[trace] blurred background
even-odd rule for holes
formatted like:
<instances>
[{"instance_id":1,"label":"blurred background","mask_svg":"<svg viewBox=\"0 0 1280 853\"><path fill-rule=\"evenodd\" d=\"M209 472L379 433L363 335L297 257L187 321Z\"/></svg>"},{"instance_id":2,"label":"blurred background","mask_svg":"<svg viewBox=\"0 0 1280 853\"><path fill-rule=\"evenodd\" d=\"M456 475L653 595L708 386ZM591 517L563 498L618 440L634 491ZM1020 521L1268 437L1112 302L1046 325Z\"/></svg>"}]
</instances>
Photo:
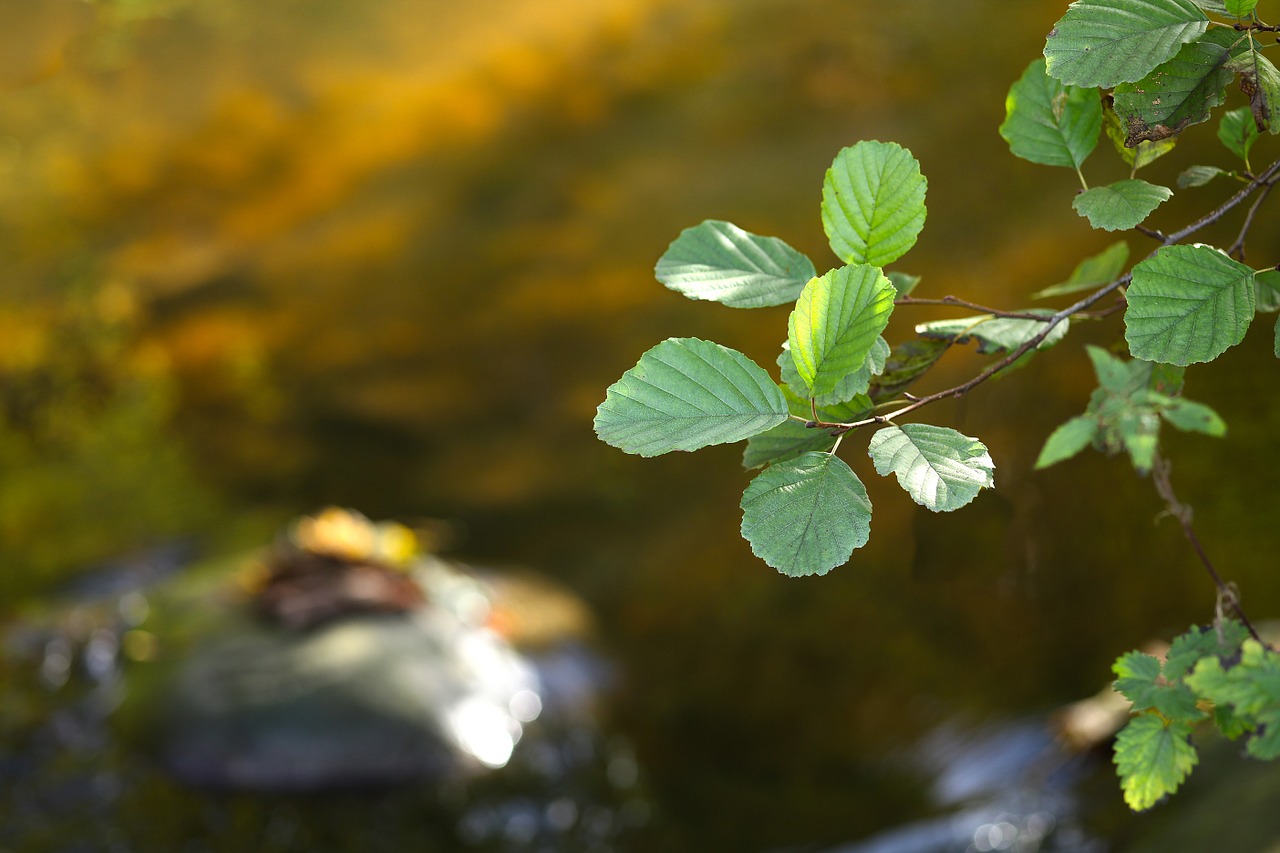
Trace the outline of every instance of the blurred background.
<instances>
[{"instance_id":1,"label":"blurred background","mask_svg":"<svg viewBox=\"0 0 1280 853\"><path fill-rule=\"evenodd\" d=\"M0 668L0 850L608 849L635 850L1263 850L1280 832L1274 801L1277 775L1208 743L1204 765L1174 803L1137 818L1124 812L1105 743L1070 754L1056 747L1055 711L1102 689L1118 654L1213 619L1214 590L1148 484L1120 460L1092 454L1039 474L1030 468L1050 429L1083 409L1094 380L1080 343L1115 344L1121 321L1076 325L1066 343L1017 372L926 414L988 443L998 487L955 516L928 515L870 467L858 441L844 444L876 507L870 544L825 578L786 579L757 560L739 537L740 447L641 461L597 442L590 423L606 388L649 347L670 335L712 338L771 366L785 334L786 308L746 312L686 300L653 281L652 266L681 229L711 217L786 240L825 268L835 265L818 220L822 175L838 149L861 139L895 140L913 151L929 181L926 229L898 268L924 277L916 293L1018 308L1109 242L1070 210L1076 175L1015 160L997 134L1006 94L1066 6L1058 0L923 0L894 4L828 0L470 0L277 0L4 0L0 17L0 626L11 635ZM412 524L431 518L445 558L543 577L592 613L591 653L593 769L552 797L531 781L298 794L202 790L177 783L155 761L139 704L119 699L68 735L65 714L95 688L39 669L56 639L76 661L88 603L121 613L122 590L146 597L149 614L135 619L160 646L185 625L150 587L234 563L300 515L333 504ZM1187 395L1216 407L1231 427L1225 440L1166 435L1175 481L1209 550L1256 620L1280 615L1273 437L1280 428L1270 330L1263 323L1216 364L1189 371ZM1142 175L1169 187L1188 164L1230 164L1207 125ZM1223 182L1178 192L1149 223L1174 230L1234 191ZM985 357L952 351L915 390L939 390L974 374ZM1105 139L1085 169L1093 185L1128 176ZM1274 265L1280 226L1264 220L1254 229L1249 261ZM944 311L900 307L886 336L895 343ZM156 650L119 651L125 686ZM1265 137L1252 158L1269 163L1280 147ZM1136 259L1150 242L1128 235Z\"/></svg>"}]
</instances>

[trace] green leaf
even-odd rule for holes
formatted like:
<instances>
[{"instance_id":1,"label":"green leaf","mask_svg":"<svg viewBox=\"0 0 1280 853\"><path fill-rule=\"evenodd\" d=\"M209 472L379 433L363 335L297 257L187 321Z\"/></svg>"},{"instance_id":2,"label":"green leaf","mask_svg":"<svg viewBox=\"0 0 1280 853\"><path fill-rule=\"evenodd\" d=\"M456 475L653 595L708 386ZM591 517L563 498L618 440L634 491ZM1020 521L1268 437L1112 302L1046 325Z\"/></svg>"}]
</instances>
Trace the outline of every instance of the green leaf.
<instances>
[{"instance_id":1,"label":"green leaf","mask_svg":"<svg viewBox=\"0 0 1280 853\"><path fill-rule=\"evenodd\" d=\"M1222 0L1193 0L1197 5L1206 11L1220 14L1225 16L1229 14Z\"/></svg>"},{"instance_id":2,"label":"green leaf","mask_svg":"<svg viewBox=\"0 0 1280 853\"><path fill-rule=\"evenodd\" d=\"M791 458L809 451L828 451L834 446L836 439L825 430L807 427L803 422L789 419L775 427L748 439L743 458L743 467L750 469ZM859 395L835 405L819 405L817 418L828 423L852 422L863 419L871 413L874 404L868 397ZM800 398L784 389L791 413L807 420L812 416L812 406L809 400ZM788 360L790 354L784 353Z\"/></svg>"},{"instance_id":3,"label":"green leaf","mask_svg":"<svg viewBox=\"0 0 1280 853\"><path fill-rule=\"evenodd\" d=\"M1032 294L1033 298L1045 298L1094 289L1110 282L1119 277L1129 259L1129 247L1125 241L1117 241L1102 252L1080 262L1067 280Z\"/></svg>"},{"instance_id":4,"label":"green leaf","mask_svg":"<svg viewBox=\"0 0 1280 853\"><path fill-rule=\"evenodd\" d=\"M1179 683L1169 683L1161 679L1161 664L1155 657L1138 652L1132 652L1123 656L1114 664L1113 669L1117 676L1114 688L1133 703L1134 709L1140 711L1154 708L1165 718L1193 722L1207 716L1196 705L1196 697L1186 685Z\"/></svg>"},{"instance_id":5,"label":"green leaf","mask_svg":"<svg viewBox=\"0 0 1280 853\"><path fill-rule=\"evenodd\" d=\"M1260 136L1250 108L1241 107L1223 113L1219 124L1218 137L1224 146L1247 164L1250 150Z\"/></svg>"},{"instance_id":6,"label":"green leaf","mask_svg":"<svg viewBox=\"0 0 1280 853\"><path fill-rule=\"evenodd\" d=\"M709 220L683 231L657 263L654 274L662 284L692 299L716 301L731 307L750 308L787 304L795 301L804 286L817 273L811 261L779 239L754 235L728 222Z\"/></svg>"},{"instance_id":7,"label":"green leaf","mask_svg":"<svg viewBox=\"0 0 1280 853\"><path fill-rule=\"evenodd\" d=\"M1076 0L1048 35L1044 51L1050 75L1064 83L1087 87L1111 88L1119 83L1137 81L1177 53L1181 45L1193 41L1207 30L1208 18L1191 0Z\"/></svg>"},{"instance_id":8,"label":"green leaf","mask_svg":"<svg viewBox=\"0 0 1280 853\"><path fill-rule=\"evenodd\" d=\"M847 262L883 266L901 257L915 244L926 217L925 198L927 183L916 160L908 150L894 143L864 141L840 151L825 176L821 209L823 226L835 255Z\"/></svg>"},{"instance_id":9,"label":"green leaf","mask_svg":"<svg viewBox=\"0 0 1280 853\"><path fill-rule=\"evenodd\" d=\"M985 446L977 439L965 436L953 429L923 424L884 427L872 436L868 451L878 473L884 476L893 471L902 488L919 504L933 511L951 511L970 503L981 489L994 487L994 464Z\"/></svg>"},{"instance_id":10,"label":"green leaf","mask_svg":"<svg viewBox=\"0 0 1280 853\"><path fill-rule=\"evenodd\" d=\"M1086 349L1101 387L1116 394L1127 397L1142 387L1142 383L1134 384L1130 364L1099 347L1087 344Z\"/></svg>"},{"instance_id":11,"label":"green leaf","mask_svg":"<svg viewBox=\"0 0 1280 853\"><path fill-rule=\"evenodd\" d=\"M1193 669L1201 658L1212 656L1232 657L1237 654L1243 641L1248 637L1248 632L1238 620L1222 620L1218 626L1202 628L1194 626L1173 640L1167 653L1164 668L1165 677L1170 680L1182 678Z\"/></svg>"},{"instance_id":12,"label":"green leaf","mask_svg":"<svg viewBox=\"0 0 1280 853\"><path fill-rule=\"evenodd\" d=\"M1154 714L1143 714L1132 719L1119 733L1116 739L1114 760L1121 780L1126 803L1135 811L1141 811L1151 807L1166 795L1174 792L1198 762L1195 748L1189 741L1192 727L1188 722L1176 721L1166 723Z\"/></svg>"},{"instance_id":13,"label":"green leaf","mask_svg":"<svg viewBox=\"0 0 1280 853\"><path fill-rule=\"evenodd\" d=\"M1102 121L1101 103L1096 89L1067 86L1045 74L1045 61L1041 58L1030 63L1019 80L1011 88L1006 99L1006 118L998 130L1014 155L1035 163L1079 169L1096 146Z\"/></svg>"},{"instance_id":14,"label":"green leaf","mask_svg":"<svg viewBox=\"0 0 1280 853\"><path fill-rule=\"evenodd\" d=\"M825 394L813 395L800 376L794 358L791 354L789 341L783 343L782 351L777 359L782 380L787 390L804 400L806 408L804 412L795 412L808 416L808 402L811 397L821 407L827 407L853 400L869 392L869 386L874 376L882 370L889 347L882 337L877 338L861 367L838 381L834 390Z\"/></svg>"},{"instance_id":15,"label":"green leaf","mask_svg":"<svg viewBox=\"0 0 1280 853\"><path fill-rule=\"evenodd\" d=\"M1044 330L1046 324L1036 320L1017 318L1003 318L990 315L980 315L969 317L923 323L916 326L915 331L925 338L951 341L961 345L972 339L978 341L978 352L985 354L1014 350ZM1069 321L1064 319L1053 328L1045 338L1035 346L1037 350L1047 349L1063 338L1068 331ZM1053 312L1043 309L1031 309L1028 313L1043 314L1047 319Z\"/></svg>"},{"instance_id":16,"label":"green leaf","mask_svg":"<svg viewBox=\"0 0 1280 853\"><path fill-rule=\"evenodd\" d=\"M1108 186L1093 188L1080 193L1075 198L1072 206L1081 215L1088 219L1092 227L1109 231L1126 230L1134 227L1146 219L1155 208L1172 196L1172 190L1135 179L1118 181Z\"/></svg>"},{"instance_id":17,"label":"green leaf","mask_svg":"<svg viewBox=\"0 0 1280 853\"><path fill-rule=\"evenodd\" d=\"M1195 165L1187 168L1177 177L1177 185L1181 188L1196 187L1205 185L1217 177L1223 175L1228 176L1232 174L1220 168L1212 166Z\"/></svg>"},{"instance_id":18,"label":"green leaf","mask_svg":"<svg viewBox=\"0 0 1280 853\"><path fill-rule=\"evenodd\" d=\"M1132 282L1127 292L1128 306L1125 313L1126 337L1134 356L1147 360L1179 365L1211 361L1242 340L1255 313L1254 271L1212 247L1176 245L1162 248L1153 256L1134 267Z\"/></svg>"},{"instance_id":19,"label":"green leaf","mask_svg":"<svg viewBox=\"0 0 1280 853\"><path fill-rule=\"evenodd\" d=\"M1035 464L1035 469L1042 469L1075 456L1084 449L1089 446L1098 433L1099 425L1095 418L1084 416L1077 416L1059 426L1048 438Z\"/></svg>"},{"instance_id":20,"label":"green leaf","mask_svg":"<svg viewBox=\"0 0 1280 853\"><path fill-rule=\"evenodd\" d=\"M1256 308L1257 312L1273 312L1280 311L1280 271L1272 269L1255 273L1255 286Z\"/></svg>"},{"instance_id":21,"label":"green leaf","mask_svg":"<svg viewBox=\"0 0 1280 853\"><path fill-rule=\"evenodd\" d=\"M1103 98L1104 116L1104 128L1115 149L1126 163L1136 172L1168 153L1176 146L1177 137L1154 141L1150 140L1141 141L1132 147L1127 146L1128 131L1115 112L1112 96L1108 95Z\"/></svg>"},{"instance_id":22,"label":"green leaf","mask_svg":"<svg viewBox=\"0 0 1280 853\"><path fill-rule=\"evenodd\" d=\"M742 499L743 518L741 531L754 553L769 565L790 576L821 575L848 561L854 549L863 546L869 537L872 508L864 486L847 464L834 454L809 452L797 458L770 466L750 483Z\"/></svg>"},{"instance_id":23,"label":"green leaf","mask_svg":"<svg viewBox=\"0 0 1280 853\"><path fill-rule=\"evenodd\" d=\"M1142 80L1117 86L1113 94L1115 111L1126 131L1126 146L1133 146L1144 140L1159 141L1173 137L1189 126L1209 120L1211 109L1223 103L1227 86L1234 76L1226 66L1229 57L1228 50L1216 44L1197 42L1182 47L1174 58L1162 64Z\"/></svg>"},{"instance_id":24,"label":"green leaf","mask_svg":"<svg viewBox=\"0 0 1280 853\"><path fill-rule=\"evenodd\" d=\"M1253 638L1242 641L1239 661L1228 668L1224 668L1220 659L1214 655L1201 659L1185 680L1195 691L1217 704L1230 704L1238 714L1255 715L1269 711L1280 712L1280 654L1265 648Z\"/></svg>"},{"instance_id":25,"label":"green leaf","mask_svg":"<svg viewBox=\"0 0 1280 853\"><path fill-rule=\"evenodd\" d=\"M950 347L949 341L920 340L910 340L894 346L885 364L883 372L873 381L867 392L872 399L878 400L893 397L908 387L933 366Z\"/></svg>"},{"instance_id":26,"label":"green leaf","mask_svg":"<svg viewBox=\"0 0 1280 853\"><path fill-rule=\"evenodd\" d=\"M709 445L734 442L762 432L786 420L790 413L782 393L765 371L741 353L715 343L692 338L673 338L662 342L641 356L639 362L608 389L605 401L599 407L594 421L595 431L602 441L629 453L650 457L676 450L690 451Z\"/></svg>"},{"instance_id":27,"label":"green leaf","mask_svg":"<svg viewBox=\"0 0 1280 853\"><path fill-rule=\"evenodd\" d=\"M752 469L794 458L810 451L828 451L834 446L836 439L825 430L807 427L804 423L789 419L771 429L749 438L744 451L742 464L745 469Z\"/></svg>"},{"instance_id":28,"label":"green leaf","mask_svg":"<svg viewBox=\"0 0 1280 853\"><path fill-rule=\"evenodd\" d=\"M842 267L812 280L805 286L789 318L789 346L797 372L810 395L817 396L831 393L850 374L860 370L893 312L896 290L878 268L865 264Z\"/></svg>"},{"instance_id":29,"label":"green leaf","mask_svg":"<svg viewBox=\"0 0 1280 853\"><path fill-rule=\"evenodd\" d=\"M1257 0L1225 0L1224 4L1227 12L1239 19L1245 19L1252 16L1257 4Z\"/></svg>"},{"instance_id":30,"label":"green leaf","mask_svg":"<svg viewBox=\"0 0 1280 853\"><path fill-rule=\"evenodd\" d=\"M899 297L910 295L921 280L921 276L908 274L903 272L895 271L884 272L886 276L893 285Z\"/></svg>"},{"instance_id":31,"label":"green leaf","mask_svg":"<svg viewBox=\"0 0 1280 853\"><path fill-rule=\"evenodd\" d=\"M1259 130L1266 129L1272 134L1280 133L1280 123L1275 114L1280 105L1280 73L1272 63L1256 49L1256 43L1251 38L1243 37L1244 49L1233 55L1229 69L1241 75L1240 88L1250 99L1250 107Z\"/></svg>"},{"instance_id":32,"label":"green leaf","mask_svg":"<svg viewBox=\"0 0 1280 853\"><path fill-rule=\"evenodd\" d=\"M1144 474L1151 469L1157 448L1160 425L1160 418L1154 411L1142 408L1131 408L1121 412L1115 423L1115 430L1126 450L1136 471Z\"/></svg>"},{"instance_id":33,"label":"green leaf","mask_svg":"<svg viewBox=\"0 0 1280 853\"><path fill-rule=\"evenodd\" d=\"M1160 410L1161 417L1179 430L1187 432L1195 432L1217 437L1226 435L1226 424L1213 409L1203 404L1180 398L1172 398L1167 405Z\"/></svg>"}]
</instances>

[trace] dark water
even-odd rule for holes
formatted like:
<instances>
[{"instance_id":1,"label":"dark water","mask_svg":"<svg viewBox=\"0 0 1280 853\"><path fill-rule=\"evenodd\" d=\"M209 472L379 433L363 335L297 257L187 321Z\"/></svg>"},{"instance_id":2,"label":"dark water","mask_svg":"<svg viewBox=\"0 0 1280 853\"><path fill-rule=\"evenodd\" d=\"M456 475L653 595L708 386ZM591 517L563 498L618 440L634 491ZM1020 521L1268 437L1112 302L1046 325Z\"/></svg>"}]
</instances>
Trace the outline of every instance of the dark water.
<instances>
[{"instance_id":1,"label":"dark water","mask_svg":"<svg viewBox=\"0 0 1280 853\"><path fill-rule=\"evenodd\" d=\"M914 151L930 181L925 233L900 267L924 275L920 295L956 294L1014 308L1108 242L1069 210L1074 175L1013 160L997 133L1005 94L1063 9L1061 2L569 2L208 3L201 0L4 4L0 213L3 428L0 432L0 595L32 613L78 569L152 543L192 536L213 554L261 542L290 516L333 502L376 516L449 518L455 552L471 561L530 566L567 584L594 606L608 653L625 676L609 725L634 748L653 812L629 843L637 850L814 850L842 846L955 808L929 792L935 768L912 758L942 730L979 741L997 724L1015 741L1023 723L1098 690L1118 653L1213 617L1213 592L1147 484L1117 461L1090 456L1039 474L1030 468L1047 432L1083 407L1092 383L1079 342L1113 343L1119 320L1078 328L1060 349L928 416L984 439L997 463L997 489L955 516L928 516L860 463L876 510L871 543L848 565L821 579L788 580L755 560L736 534L743 475L735 447L640 461L597 443L589 424L606 387L656 341L679 334L713 338L770 364L785 333L785 309L743 312L683 300L651 280L652 263L681 229L705 218L725 218L831 263L817 214L822 174L837 149L862 138L894 139ZM1280 427L1270 337L1260 323L1244 344L1188 377L1187 395L1217 407L1232 427L1227 440L1168 437L1176 481L1213 556L1258 619L1280 612L1270 439ZM330 810L322 829L307 823L307 803L198 799L149 776L102 816L128 849L161 849L189 837L197 849L228 849L285 819L313 830L278 831L279 849L332 848L366 805ZM1103 757L1101 769L1081 768L1081 835L1120 849L1165 817L1125 818ZM1145 173L1165 184L1192 162L1224 162L1208 129ZM1152 222L1176 228L1226 195L1214 187L1177 193ZM49 849L95 848L75 824L30 831ZM955 353L922 386L932 391L973 373L975 358ZM375 806L422 844L447 844L405 818L420 801ZM136 814L165 812L173 833L135 837ZM1275 227L1255 231L1250 261L1274 263ZM1095 183L1125 176L1101 147L1087 169ZM87 764L128 750L106 741L82 754ZM905 338L917 316L901 308L889 339ZM1206 821L1248 825L1252 817L1214 812ZM1253 157L1263 163L1277 146L1264 138Z\"/></svg>"}]
</instances>

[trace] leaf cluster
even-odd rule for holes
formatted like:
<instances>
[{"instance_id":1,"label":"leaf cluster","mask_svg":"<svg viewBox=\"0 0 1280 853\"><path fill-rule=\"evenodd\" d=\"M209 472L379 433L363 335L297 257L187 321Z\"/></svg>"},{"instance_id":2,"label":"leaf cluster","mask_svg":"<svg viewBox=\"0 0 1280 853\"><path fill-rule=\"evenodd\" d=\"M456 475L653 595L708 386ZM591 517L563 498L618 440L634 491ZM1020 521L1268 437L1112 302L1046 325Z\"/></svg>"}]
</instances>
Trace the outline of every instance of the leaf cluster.
<instances>
[{"instance_id":1,"label":"leaf cluster","mask_svg":"<svg viewBox=\"0 0 1280 853\"><path fill-rule=\"evenodd\" d=\"M1177 789L1199 760L1192 736L1197 727L1207 721L1229 740L1243 739L1248 755L1268 760L1280 757L1280 654L1257 641L1239 621L1223 620L1214 626L1194 627L1173 640L1164 662L1151 655L1136 651L1121 656L1112 668L1116 675L1115 689L1131 701L1134 715L1116 737L1114 759L1126 801L1134 810L1146 810Z\"/></svg>"},{"instance_id":2,"label":"leaf cluster","mask_svg":"<svg viewBox=\"0 0 1280 853\"><path fill-rule=\"evenodd\" d=\"M716 343L694 339L669 339L652 348L608 390L594 421L600 439L629 453L648 456L747 439L742 463L746 469L762 468L743 493L741 531L755 554L787 576L823 574L848 561L853 551L868 541L872 508L862 481L835 452L845 435L862 426L878 425L866 448L875 471L892 476L915 502L933 511L957 510L993 484L994 464L983 443L948 427L896 422L875 412L902 399L898 396L936 362L951 344L976 339L982 352L1005 351L1033 338L1045 325L1037 319L971 318L944 328L929 323L917 329L922 336L892 348L883 336L898 299L907 298L919 277L883 268L912 248L925 222L927 181L911 153L897 144L865 141L840 151L825 176L820 214L832 251L844 263L818 276L812 261L777 238L758 236L726 222L709 220L682 232L654 268L657 280L688 297L746 309L792 303L776 379L745 355ZM1048 347L1065 333L1065 325L1040 344Z\"/></svg>"}]
</instances>

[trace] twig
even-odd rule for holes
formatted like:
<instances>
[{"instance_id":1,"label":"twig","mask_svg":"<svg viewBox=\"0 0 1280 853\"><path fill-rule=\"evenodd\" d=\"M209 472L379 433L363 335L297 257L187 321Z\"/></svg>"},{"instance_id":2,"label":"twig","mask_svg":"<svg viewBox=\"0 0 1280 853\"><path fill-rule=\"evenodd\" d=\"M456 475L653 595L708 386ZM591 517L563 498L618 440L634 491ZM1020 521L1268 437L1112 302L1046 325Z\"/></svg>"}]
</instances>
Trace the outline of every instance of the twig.
<instances>
[{"instance_id":1,"label":"twig","mask_svg":"<svg viewBox=\"0 0 1280 853\"><path fill-rule=\"evenodd\" d=\"M1261 637L1245 613L1234 588L1224 581L1213 565L1195 533L1191 523L1192 511L1190 507L1180 502L1173 490L1169 477L1171 463L1157 453L1152 469L1152 482L1161 498L1166 504L1169 514L1179 522L1185 537L1193 548L1217 589L1220 601L1225 601L1253 638L1266 647L1271 648Z\"/></svg>"},{"instance_id":2,"label":"twig","mask_svg":"<svg viewBox=\"0 0 1280 853\"><path fill-rule=\"evenodd\" d=\"M1236 239L1228 249L1228 254L1243 262L1245 258L1245 242L1257 211L1270 193L1274 188L1274 182L1268 181L1262 191L1250 207Z\"/></svg>"},{"instance_id":3,"label":"twig","mask_svg":"<svg viewBox=\"0 0 1280 853\"><path fill-rule=\"evenodd\" d=\"M1047 318L1047 314L1024 311L1009 311L988 307L949 295L938 298L920 298L909 296L905 296L895 299L895 305L935 305L956 306L965 308L1001 318L1043 321Z\"/></svg>"}]
</instances>

